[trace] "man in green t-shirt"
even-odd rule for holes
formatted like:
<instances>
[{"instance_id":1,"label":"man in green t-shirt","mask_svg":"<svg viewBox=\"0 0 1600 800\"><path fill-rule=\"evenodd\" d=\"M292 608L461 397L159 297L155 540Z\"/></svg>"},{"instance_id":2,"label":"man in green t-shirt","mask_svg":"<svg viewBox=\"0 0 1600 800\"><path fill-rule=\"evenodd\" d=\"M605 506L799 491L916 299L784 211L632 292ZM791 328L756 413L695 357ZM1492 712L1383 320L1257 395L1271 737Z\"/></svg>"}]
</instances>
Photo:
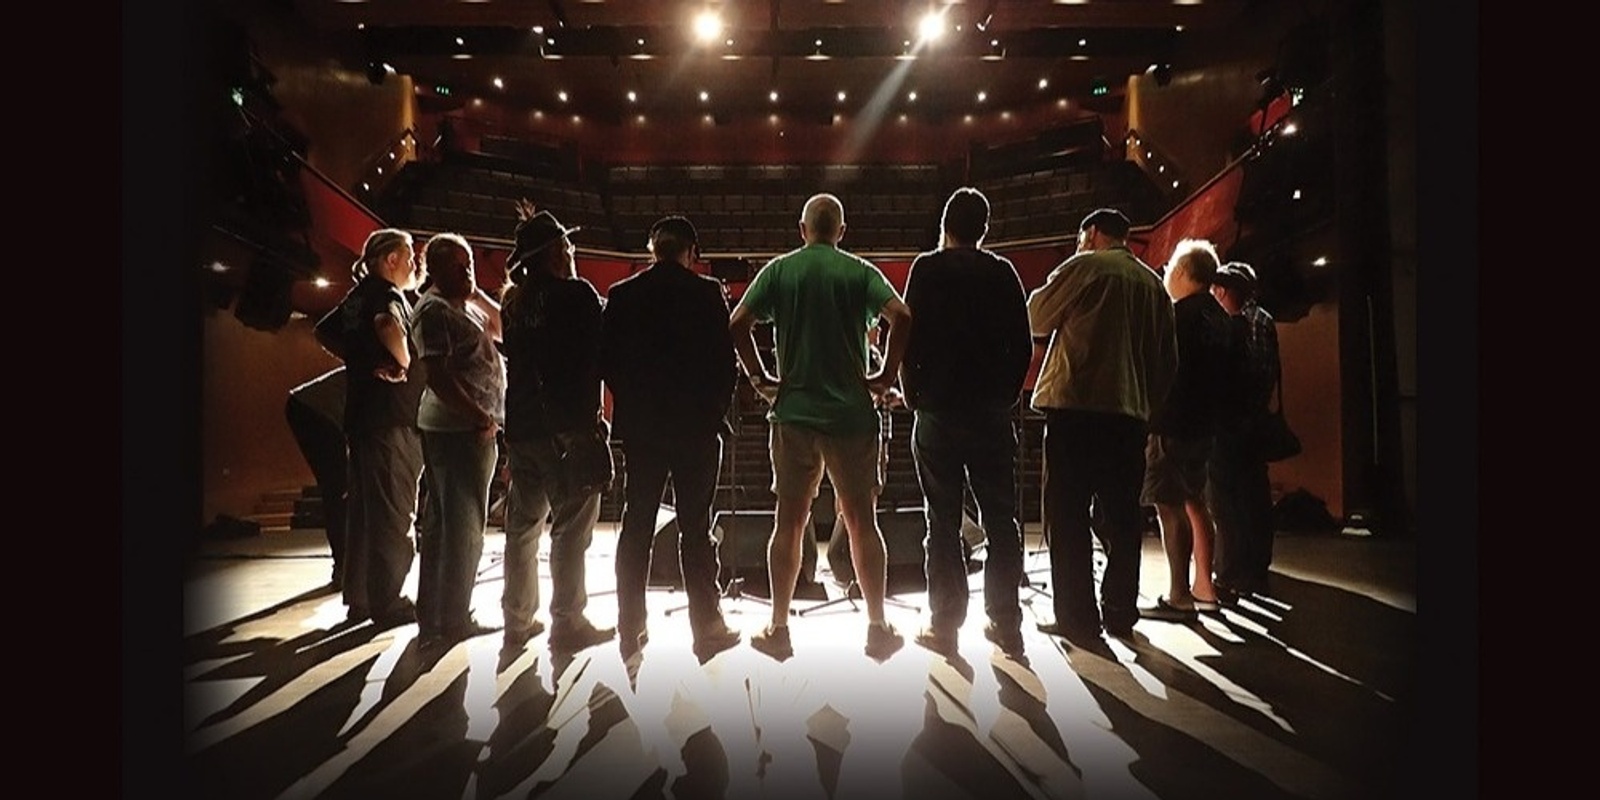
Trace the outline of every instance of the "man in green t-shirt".
<instances>
[{"instance_id":1,"label":"man in green t-shirt","mask_svg":"<svg viewBox=\"0 0 1600 800\"><path fill-rule=\"evenodd\" d=\"M801 538L806 518L826 468L846 525L857 576L869 618L866 654L882 661L903 646L903 637L885 620L886 550L874 509L882 488L878 404L890 391L903 359L912 313L876 266L837 247L845 231L842 203L831 194L816 194L806 202L798 225L804 246L772 260L756 275L730 318L730 327L742 366L759 393L770 403L770 445L776 498L775 526L768 550L772 603L771 625L751 638L752 647L782 661L793 653L786 621L801 562ZM757 322L773 324L778 376L770 376L758 353L752 330ZM869 366L867 334L882 317L889 325L883 363L876 371Z\"/></svg>"}]
</instances>

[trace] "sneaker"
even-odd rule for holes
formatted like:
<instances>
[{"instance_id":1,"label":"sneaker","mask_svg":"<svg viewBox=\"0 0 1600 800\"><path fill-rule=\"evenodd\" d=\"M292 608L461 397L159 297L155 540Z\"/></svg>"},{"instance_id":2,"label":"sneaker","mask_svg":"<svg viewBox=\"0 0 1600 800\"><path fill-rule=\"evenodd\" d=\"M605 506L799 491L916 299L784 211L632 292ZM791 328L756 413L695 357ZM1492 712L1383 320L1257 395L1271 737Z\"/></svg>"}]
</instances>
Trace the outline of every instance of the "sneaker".
<instances>
[{"instance_id":1,"label":"sneaker","mask_svg":"<svg viewBox=\"0 0 1600 800\"><path fill-rule=\"evenodd\" d=\"M986 639L998 647L1006 654L1014 657L1023 655L1025 651L1020 629L1011 628L1003 629L991 622L985 625L983 632Z\"/></svg>"},{"instance_id":2,"label":"sneaker","mask_svg":"<svg viewBox=\"0 0 1600 800\"><path fill-rule=\"evenodd\" d=\"M545 629L545 624L535 619L525 628L506 628L503 638L503 650L521 650L528 641L542 634Z\"/></svg>"},{"instance_id":3,"label":"sneaker","mask_svg":"<svg viewBox=\"0 0 1600 800\"><path fill-rule=\"evenodd\" d=\"M904 637L890 624L886 622L881 624L868 623L867 640L864 652L870 657L881 662L894 654L904 645Z\"/></svg>"},{"instance_id":4,"label":"sneaker","mask_svg":"<svg viewBox=\"0 0 1600 800\"><path fill-rule=\"evenodd\" d=\"M949 657L957 653L958 636L956 631L952 630L947 631L928 626L921 629L914 637L914 642L918 645L939 655Z\"/></svg>"},{"instance_id":5,"label":"sneaker","mask_svg":"<svg viewBox=\"0 0 1600 800\"><path fill-rule=\"evenodd\" d=\"M750 638L750 643L753 648L781 662L793 656L793 649L788 626L776 626L769 625L761 631Z\"/></svg>"},{"instance_id":6,"label":"sneaker","mask_svg":"<svg viewBox=\"0 0 1600 800\"><path fill-rule=\"evenodd\" d=\"M697 659L704 663L716 655L737 645L742 641L742 635L739 631L729 628L725 622L719 622L696 634L693 649Z\"/></svg>"},{"instance_id":7,"label":"sneaker","mask_svg":"<svg viewBox=\"0 0 1600 800\"><path fill-rule=\"evenodd\" d=\"M575 653L611 639L616 635L616 629L610 627L598 628L586 619L580 618L577 622L554 627L549 638L550 647Z\"/></svg>"}]
</instances>

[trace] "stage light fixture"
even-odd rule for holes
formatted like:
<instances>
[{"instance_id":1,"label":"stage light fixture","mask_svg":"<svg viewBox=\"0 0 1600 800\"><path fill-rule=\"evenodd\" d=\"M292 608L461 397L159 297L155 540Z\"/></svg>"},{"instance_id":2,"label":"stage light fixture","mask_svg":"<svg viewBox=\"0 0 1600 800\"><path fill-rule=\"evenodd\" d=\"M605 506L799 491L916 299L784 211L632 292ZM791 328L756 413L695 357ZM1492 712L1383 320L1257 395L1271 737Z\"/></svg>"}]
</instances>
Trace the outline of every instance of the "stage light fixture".
<instances>
[{"instance_id":1,"label":"stage light fixture","mask_svg":"<svg viewBox=\"0 0 1600 800\"><path fill-rule=\"evenodd\" d=\"M710 43L721 35L724 23L718 13L709 9L704 9L696 16L693 25L696 38L703 43Z\"/></svg>"},{"instance_id":2,"label":"stage light fixture","mask_svg":"<svg viewBox=\"0 0 1600 800\"><path fill-rule=\"evenodd\" d=\"M920 20L918 26L919 40L924 43L932 43L941 38L946 28L943 10L939 11L929 11Z\"/></svg>"}]
</instances>

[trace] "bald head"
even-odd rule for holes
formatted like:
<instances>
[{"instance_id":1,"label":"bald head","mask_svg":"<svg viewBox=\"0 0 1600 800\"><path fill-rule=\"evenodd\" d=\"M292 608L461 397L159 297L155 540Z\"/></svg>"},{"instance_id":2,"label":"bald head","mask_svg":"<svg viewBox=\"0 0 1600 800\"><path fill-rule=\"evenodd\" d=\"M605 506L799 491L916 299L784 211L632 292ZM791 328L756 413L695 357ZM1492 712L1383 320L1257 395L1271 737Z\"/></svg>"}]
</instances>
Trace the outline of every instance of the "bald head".
<instances>
[{"instance_id":1,"label":"bald head","mask_svg":"<svg viewBox=\"0 0 1600 800\"><path fill-rule=\"evenodd\" d=\"M803 238L808 243L821 242L833 244L838 242L842 237L845 227L842 203L834 195L823 193L812 196L804 206L800 222Z\"/></svg>"}]
</instances>

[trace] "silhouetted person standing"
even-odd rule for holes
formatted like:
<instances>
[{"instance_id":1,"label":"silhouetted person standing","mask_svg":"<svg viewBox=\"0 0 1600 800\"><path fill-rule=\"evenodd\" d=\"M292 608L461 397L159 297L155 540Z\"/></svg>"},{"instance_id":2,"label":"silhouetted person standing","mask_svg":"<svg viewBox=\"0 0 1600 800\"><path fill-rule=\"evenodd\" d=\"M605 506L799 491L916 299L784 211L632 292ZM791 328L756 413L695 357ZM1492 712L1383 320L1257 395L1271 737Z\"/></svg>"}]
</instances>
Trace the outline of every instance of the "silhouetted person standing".
<instances>
[{"instance_id":1,"label":"silhouetted person standing","mask_svg":"<svg viewBox=\"0 0 1600 800\"><path fill-rule=\"evenodd\" d=\"M1219 609L1212 581L1214 526L1206 501L1207 468L1235 361L1230 318L1209 291L1219 263L1213 246L1205 240L1187 239L1178 243L1164 270L1163 282L1173 302L1180 365L1167 396L1150 420L1141 502L1156 507L1169 574L1169 590L1153 606L1140 610L1144 618L1172 621L1192 620L1199 612Z\"/></svg>"},{"instance_id":2,"label":"silhouetted person standing","mask_svg":"<svg viewBox=\"0 0 1600 800\"><path fill-rule=\"evenodd\" d=\"M519 649L545 628L533 616L539 605L537 546L547 515L553 515L550 532L551 648L574 652L610 639L616 631L594 626L586 616L585 557L599 513L600 488L574 485L564 478L563 456L572 442L591 435L602 425L599 356L602 327L602 302L591 283L577 275L570 234L579 229L563 227L550 212L523 207L525 217L516 228L514 248L507 261L512 285L505 291L502 315L507 372L505 435L511 476L506 513L505 585L502 601L507 649Z\"/></svg>"},{"instance_id":3,"label":"silhouetted person standing","mask_svg":"<svg viewBox=\"0 0 1600 800\"><path fill-rule=\"evenodd\" d=\"M417 604L420 638L424 646L442 646L499 629L478 624L470 609L488 516L489 489L498 460L497 434L504 417L505 369L496 343L500 338L499 305L476 285L473 253L468 242L459 235L444 232L430 239L423 254L432 285L418 301L410 334L415 357L424 364L427 387L421 399L417 424L423 439L425 503L418 525L420 568Z\"/></svg>"},{"instance_id":4,"label":"silhouetted person standing","mask_svg":"<svg viewBox=\"0 0 1600 800\"><path fill-rule=\"evenodd\" d=\"M754 648L782 661L794 653L787 623L801 560L802 532L826 469L850 538L852 560L869 619L865 651L872 658L884 660L904 645L903 637L885 620L886 550L874 508L883 485L878 405L895 383L911 325L911 312L881 272L869 262L838 248L846 228L842 204L831 194L818 194L806 201L798 227L805 246L770 261L758 272L732 315L729 323L739 357L754 387L770 404L770 446L776 498L775 525L768 551L772 601L771 624L750 639ZM778 377L771 376L761 360L752 331L758 320L774 324ZM882 317L890 324L882 368L869 373L867 334Z\"/></svg>"},{"instance_id":5,"label":"silhouetted person standing","mask_svg":"<svg viewBox=\"0 0 1600 800\"><path fill-rule=\"evenodd\" d=\"M1281 372L1277 333L1273 316L1257 303L1257 279L1253 267L1239 261L1223 265L1212 285L1212 294L1231 316L1235 337L1243 346L1243 360L1230 401L1238 407L1225 416L1214 447L1209 473L1211 500L1217 531L1214 584L1220 601L1228 602L1238 595L1265 591L1273 552L1274 536L1271 489L1267 462L1254 443L1252 433L1265 422Z\"/></svg>"},{"instance_id":6,"label":"silhouetted person standing","mask_svg":"<svg viewBox=\"0 0 1600 800\"><path fill-rule=\"evenodd\" d=\"M300 451L311 469L317 486L326 535L333 561L331 585L335 590L341 590L344 572L348 482L348 460L343 424L346 387L344 366L339 366L292 389L285 403L285 417Z\"/></svg>"},{"instance_id":7,"label":"silhouetted person standing","mask_svg":"<svg viewBox=\"0 0 1600 800\"><path fill-rule=\"evenodd\" d=\"M915 413L912 448L924 497L927 526L925 563L932 620L916 637L917 643L945 656L956 653L959 629L965 621L969 595L962 529L964 492L970 486L988 544L984 570L985 636L1012 655L1023 653L1018 591L1022 575L1022 546L1016 506L1017 439L1011 415L1018 402L1030 363L1032 348L1025 293L1012 262L981 247L989 216L989 201L976 189L962 188L950 196L943 212L941 248L918 256L911 265L905 299L917 322L901 372L907 404Z\"/></svg>"},{"instance_id":8,"label":"silhouetted person standing","mask_svg":"<svg viewBox=\"0 0 1600 800\"><path fill-rule=\"evenodd\" d=\"M613 395L613 431L625 454L625 505L617 548L616 567L620 647L626 658L648 642L646 590L658 509L670 477L679 532L678 554L688 605L694 652L702 661L739 643L741 635L727 626L719 607L718 559L711 533L711 514L721 460L723 433L736 379L733 344L727 324L729 307L720 282L692 271L698 252L698 234L689 219L672 215L653 224L648 242L654 260L648 268L611 286L603 315L602 374Z\"/></svg>"},{"instance_id":9,"label":"silhouetted person standing","mask_svg":"<svg viewBox=\"0 0 1600 800\"><path fill-rule=\"evenodd\" d=\"M317 339L323 347L346 363L347 392L344 423L350 463L349 495L343 591L351 622L370 618L380 625L391 626L415 621L414 604L400 594L415 552L410 536L417 506L418 484L423 465L421 439L415 423L424 379L414 370L406 334L414 312L405 292L415 289L424 277L424 265L416 258L410 233L395 229L380 229L370 234L351 273L358 281L339 305L316 326Z\"/></svg>"},{"instance_id":10,"label":"silhouetted person standing","mask_svg":"<svg viewBox=\"0 0 1600 800\"><path fill-rule=\"evenodd\" d=\"M1102 627L1113 636L1128 638L1139 615L1137 601L1143 524L1139 498L1145 467L1146 423L1165 397L1178 363L1172 303L1156 274L1125 245L1130 224L1126 216L1114 209L1100 209L1086 216L1080 225L1078 252L1049 273L1046 283L1030 295L1028 305L1033 336L1049 340L1032 399L1032 406L1046 415L1044 504L1050 556L1055 621L1038 627L1044 632L1081 642L1099 639ZM1100 537L1107 561L1096 604L1091 535ZM1091 508L1098 522L1091 530Z\"/></svg>"}]
</instances>

